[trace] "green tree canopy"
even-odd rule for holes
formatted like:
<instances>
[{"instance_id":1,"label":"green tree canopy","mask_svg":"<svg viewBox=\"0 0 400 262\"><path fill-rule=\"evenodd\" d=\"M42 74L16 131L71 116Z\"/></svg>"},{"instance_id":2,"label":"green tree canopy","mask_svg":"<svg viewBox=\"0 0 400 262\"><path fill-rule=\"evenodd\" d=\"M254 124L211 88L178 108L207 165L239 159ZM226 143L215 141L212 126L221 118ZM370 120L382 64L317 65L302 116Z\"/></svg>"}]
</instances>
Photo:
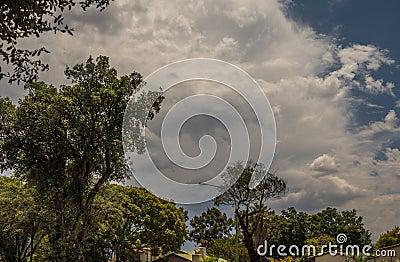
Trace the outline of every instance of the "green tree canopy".
<instances>
[{"instance_id":1,"label":"green tree canopy","mask_svg":"<svg viewBox=\"0 0 400 262\"><path fill-rule=\"evenodd\" d=\"M281 214L276 214L272 210L264 214L264 218L265 220L264 224L266 228L265 233L262 238L267 240L270 245L284 245L288 247L294 245L301 247L307 239L308 233L310 229L309 226L309 215L304 212L299 212L293 207L281 211ZM276 255L276 250L274 250Z\"/></svg>"},{"instance_id":2,"label":"green tree canopy","mask_svg":"<svg viewBox=\"0 0 400 262\"><path fill-rule=\"evenodd\" d=\"M282 211L280 215L273 212L269 212L264 215L265 219L266 235L269 245L273 244L277 246L282 244L288 247L294 245L300 247L306 244L315 246L319 251L321 246L330 242L336 245L336 239L338 234L345 234L347 238L346 242L342 243L344 247L350 244L362 246L371 243L370 234L363 224L361 216L358 216L355 210L341 212L334 208L329 207L314 214L310 214L303 212L297 212L294 206ZM272 254L278 257L278 253Z\"/></svg>"},{"instance_id":3,"label":"green tree canopy","mask_svg":"<svg viewBox=\"0 0 400 262\"><path fill-rule=\"evenodd\" d=\"M376 241L375 248L378 249L384 247L393 245L398 244L400 243L400 227L398 226L397 226L391 230L389 230L385 233L381 235L377 242Z\"/></svg>"},{"instance_id":4,"label":"green tree canopy","mask_svg":"<svg viewBox=\"0 0 400 262\"><path fill-rule=\"evenodd\" d=\"M32 257L37 247L46 235L47 228L45 218L45 208L39 203L35 197L36 192L31 188L27 187L27 185L16 179L1 176L0 179L0 261L13 262L23 262Z\"/></svg>"},{"instance_id":5,"label":"green tree canopy","mask_svg":"<svg viewBox=\"0 0 400 262\"><path fill-rule=\"evenodd\" d=\"M227 238L231 236L231 231L234 223L232 219L228 218L226 214L221 212L218 208L213 207L209 208L199 216L196 216L191 219L190 222L192 229L189 234L190 240L195 241L196 243L208 248L214 239L220 239Z\"/></svg>"},{"instance_id":6,"label":"green tree canopy","mask_svg":"<svg viewBox=\"0 0 400 262\"><path fill-rule=\"evenodd\" d=\"M71 84L57 88L42 82L25 84L29 94L19 101L19 105L14 107L8 99L0 98L0 153L0 170L12 169L17 177L22 178L41 192L42 199L51 211L55 231L48 237L54 251L54 260L77 260L84 249L92 217L93 201L103 185L112 180L121 180L130 174L125 163L121 136L124 111L132 91L141 85L142 77L136 72L119 77L116 70L109 65L109 58L100 55L96 60L90 58L83 64L78 64L71 68L67 67L65 73Z\"/></svg>"},{"instance_id":7,"label":"green tree canopy","mask_svg":"<svg viewBox=\"0 0 400 262\"><path fill-rule=\"evenodd\" d=\"M111 185L104 188L96 198L93 209L95 215L94 228L90 236L92 247L88 255L95 254L92 258L95 261L107 261L113 257L120 261L134 261L137 256L137 251L143 247L149 247L156 251L160 249L164 254L169 252L178 250L185 240L187 235L185 220L185 214L182 209L177 208L174 204L161 199L142 188L132 187L125 187L118 185Z\"/></svg>"},{"instance_id":8,"label":"green tree canopy","mask_svg":"<svg viewBox=\"0 0 400 262\"><path fill-rule=\"evenodd\" d=\"M207 249L207 254L209 254L215 257L217 257L225 259L229 261L235 261L236 257L235 242L235 237L231 237L229 238L217 239L213 239L209 245ZM240 241L238 247L238 256L239 262L246 262L250 261L248 253L246 248L244 244L243 243L243 238L241 234L240 237Z\"/></svg>"},{"instance_id":9,"label":"green tree canopy","mask_svg":"<svg viewBox=\"0 0 400 262\"><path fill-rule=\"evenodd\" d=\"M365 229L362 216L357 215L356 210L346 211L341 212L334 208L329 207L321 211L310 216L309 221L310 221L308 238L319 237L323 235L326 235L336 239L338 234L345 234L348 240L342 245L361 245L359 246L370 244L371 240L369 231Z\"/></svg>"}]
</instances>

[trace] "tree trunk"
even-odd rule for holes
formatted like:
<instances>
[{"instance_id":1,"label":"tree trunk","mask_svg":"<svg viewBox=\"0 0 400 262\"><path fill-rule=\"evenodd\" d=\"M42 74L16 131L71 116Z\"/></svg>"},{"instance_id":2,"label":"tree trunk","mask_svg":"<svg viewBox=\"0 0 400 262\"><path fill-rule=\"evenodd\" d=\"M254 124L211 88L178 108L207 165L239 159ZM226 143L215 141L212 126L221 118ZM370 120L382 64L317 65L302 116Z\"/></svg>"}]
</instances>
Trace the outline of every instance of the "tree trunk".
<instances>
[{"instance_id":1,"label":"tree trunk","mask_svg":"<svg viewBox=\"0 0 400 262\"><path fill-rule=\"evenodd\" d=\"M244 234L245 244L246 248L248 252L249 256L251 262L257 262L259 261L259 257L257 253L255 248L254 247L252 236L247 232ZM246 232L242 232L244 233Z\"/></svg>"},{"instance_id":2,"label":"tree trunk","mask_svg":"<svg viewBox=\"0 0 400 262\"><path fill-rule=\"evenodd\" d=\"M33 260L34 245L35 235L35 224L33 223L31 234L30 250L30 262L34 261Z\"/></svg>"},{"instance_id":3,"label":"tree trunk","mask_svg":"<svg viewBox=\"0 0 400 262\"><path fill-rule=\"evenodd\" d=\"M244 237L245 246L248 252L249 258L250 258L250 262L260 262L259 257L256 250L254 246L252 234L248 231L248 228L247 228L243 217L241 216L240 215L238 211L235 212L240 225L241 230Z\"/></svg>"}]
</instances>

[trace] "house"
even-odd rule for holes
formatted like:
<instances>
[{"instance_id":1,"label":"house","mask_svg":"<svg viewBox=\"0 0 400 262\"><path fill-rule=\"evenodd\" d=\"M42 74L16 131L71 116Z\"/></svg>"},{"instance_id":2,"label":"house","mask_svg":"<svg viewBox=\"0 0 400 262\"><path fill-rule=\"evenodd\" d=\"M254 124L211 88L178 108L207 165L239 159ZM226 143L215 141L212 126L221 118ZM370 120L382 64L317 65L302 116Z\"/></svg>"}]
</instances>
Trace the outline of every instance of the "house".
<instances>
[{"instance_id":1,"label":"house","mask_svg":"<svg viewBox=\"0 0 400 262\"><path fill-rule=\"evenodd\" d=\"M308 258L308 261L313 262L345 262L343 261L350 262L354 262L356 261L352 258L349 258L344 255L345 254L338 253L334 256L327 252L321 255L316 255Z\"/></svg>"},{"instance_id":2,"label":"house","mask_svg":"<svg viewBox=\"0 0 400 262\"><path fill-rule=\"evenodd\" d=\"M196 250L197 251L192 251L182 250L168 254L164 256L162 256L156 260L153 261L155 262L200 262L205 258L207 257L206 253L206 249L205 247L201 247ZM225 260L220 258L219 257L218 262L229 262Z\"/></svg>"},{"instance_id":3,"label":"house","mask_svg":"<svg viewBox=\"0 0 400 262\"><path fill-rule=\"evenodd\" d=\"M138 250L139 255L138 258L137 262L149 262L157 260L160 256L159 253L161 252L152 252L152 249L150 248L142 248Z\"/></svg>"},{"instance_id":4,"label":"house","mask_svg":"<svg viewBox=\"0 0 400 262\"><path fill-rule=\"evenodd\" d=\"M197 255L196 256L194 251L190 251L182 250L163 256L157 260L154 261L158 261L177 262L198 261L201 261L202 258L201 255ZM195 256L195 259L193 256L194 254Z\"/></svg>"}]
</instances>

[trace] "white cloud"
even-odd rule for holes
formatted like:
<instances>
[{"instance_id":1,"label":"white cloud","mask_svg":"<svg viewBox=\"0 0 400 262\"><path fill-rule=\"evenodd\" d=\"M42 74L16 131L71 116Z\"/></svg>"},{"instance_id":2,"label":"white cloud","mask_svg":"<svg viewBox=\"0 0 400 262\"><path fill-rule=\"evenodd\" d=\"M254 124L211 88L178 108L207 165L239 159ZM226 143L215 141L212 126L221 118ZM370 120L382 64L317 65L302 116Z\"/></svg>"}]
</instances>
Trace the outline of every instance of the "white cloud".
<instances>
[{"instance_id":1,"label":"white cloud","mask_svg":"<svg viewBox=\"0 0 400 262\"><path fill-rule=\"evenodd\" d=\"M52 53L42 59L50 64L50 71L41 75L43 80L56 84L65 82L63 75L65 66L83 62L88 56L107 55L121 75L135 70L146 76L163 65L183 59L195 57L210 57L225 60L243 68L255 78L268 96L276 116L278 139L276 154L272 169L279 169L277 174L288 180L290 191L286 197L271 204L276 207L285 208L291 205L304 210L316 210L330 205L343 209L357 209L365 218L368 226L376 235L392 226L395 216L399 217L397 205L399 183L398 172L399 154L398 149L389 147L388 142L399 138L398 119L394 110L390 110L384 119L359 127L354 127L354 101L359 98L352 97L350 90L357 89L370 95L383 94L394 95L394 85L374 76L382 66L394 66L394 61L388 55L388 51L369 45L338 46L328 37L319 35L310 27L298 24L286 17L277 1L238 0L222 1L125 1L114 2L102 13L92 10L86 13L75 10L65 19L75 27L75 35L71 37L67 35L47 33L43 37L28 39L24 44L28 46L47 46ZM384 149L386 159L375 161L376 154ZM5 91L6 85L2 82L1 95L8 94L18 96L13 91ZM370 176L375 171L379 176Z\"/></svg>"},{"instance_id":2,"label":"white cloud","mask_svg":"<svg viewBox=\"0 0 400 262\"><path fill-rule=\"evenodd\" d=\"M387 161L392 162L397 162L395 163L400 164L400 150L397 148L388 148L385 153L386 158L387 156Z\"/></svg>"},{"instance_id":3,"label":"white cloud","mask_svg":"<svg viewBox=\"0 0 400 262\"><path fill-rule=\"evenodd\" d=\"M393 90L394 86L394 84L390 82L384 84L382 79L375 79L369 75L366 75L365 78L365 90L370 93L375 94L383 93L387 93L393 96L394 96Z\"/></svg>"},{"instance_id":4,"label":"white cloud","mask_svg":"<svg viewBox=\"0 0 400 262\"><path fill-rule=\"evenodd\" d=\"M394 60L387 56L387 50L380 50L376 47L372 45L364 45L356 44L349 47L342 48L344 49L339 50L338 55L342 64L346 65L353 64L357 64L361 69L364 67L368 70L376 71L380 68L382 64L394 64Z\"/></svg>"},{"instance_id":5,"label":"white cloud","mask_svg":"<svg viewBox=\"0 0 400 262\"><path fill-rule=\"evenodd\" d=\"M331 156L327 154L323 154L315 159L314 160L310 165L311 169L324 173L328 173L337 172L338 170L338 165L335 160L334 156Z\"/></svg>"},{"instance_id":6,"label":"white cloud","mask_svg":"<svg viewBox=\"0 0 400 262\"><path fill-rule=\"evenodd\" d=\"M239 44L235 39L228 37L224 37L217 45L215 48L214 52L213 57L221 59L226 59L236 61L240 59L242 55L241 48Z\"/></svg>"},{"instance_id":7,"label":"white cloud","mask_svg":"<svg viewBox=\"0 0 400 262\"><path fill-rule=\"evenodd\" d=\"M260 14L261 13L257 13L257 10L253 10L247 7L243 6L236 9L230 10L223 12L225 13L227 17L236 22L239 27L242 28L256 23Z\"/></svg>"},{"instance_id":8,"label":"white cloud","mask_svg":"<svg viewBox=\"0 0 400 262\"><path fill-rule=\"evenodd\" d=\"M363 45L355 44L355 45L341 49L340 48L337 54L343 66L337 73L338 76L342 76L352 81L357 73L361 78L362 82L357 81L353 81L353 87L356 87L365 92L372 94L376 94L385 93L394 96L393 90L394 84L390 82L386 83L381 79L374 79L369 72L376 71L381 68L382 65L393 65L395 61L388 56L388 50L380 50L376 47L372 45Z\"/></svg>"},{"instance_id":9,"label":"white cloud","mask_svg":"<svg viewBox=\"0 0 400 262\"><path fill-rule=\"evenodd\" d=\"M366 137L370 136L369 137L382 132L389 132L389 134L397 134L400 132L399 121L397 117L396 113L394 110L390 110L385 117L383 121L379 121L373 122L367 126L362 127L360 133L360 135Z\"/></svg>"}]
</instances>

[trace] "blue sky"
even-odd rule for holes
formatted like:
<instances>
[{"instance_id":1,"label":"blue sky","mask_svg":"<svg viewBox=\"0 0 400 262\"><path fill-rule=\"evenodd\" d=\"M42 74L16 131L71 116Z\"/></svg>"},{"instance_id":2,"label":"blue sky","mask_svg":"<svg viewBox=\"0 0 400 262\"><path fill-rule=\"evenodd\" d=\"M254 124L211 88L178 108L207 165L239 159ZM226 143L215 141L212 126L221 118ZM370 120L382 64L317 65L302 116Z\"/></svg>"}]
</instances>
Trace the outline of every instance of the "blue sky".
<instances>
[{"instance_id":1,"label":"blue sky","mask_svg":"<svg viewBox=\"0 0 400 262\"><path fill-rule=\"evenodd\" d=\"M20 44L29 48L46 46L52 53L42 57L50 66L50 71L40 75L41 79L55 85L68 82L62 74L66 66L84 62L89 56L106 55L120 74L127 74L135 70L146 76L162 66L179 60L198 57L217 58L233 64L249 73L261 87L271 103L277 126L277 148L271 169L288 182L289 193L280 199L269 202L269 206L277 210L285 209L292 206L299 210L315 212L330 206L343 210L356 209L375 239L383 232L399 224L400 178L400 128L399 124L400 106L399 100L400 70L400 37L396 26L400 24L398 13L399 1L285 1L269 0L185 1L119 0L114 2L102 13L91 9L84 13L77 9L67 14L65 19L75 30L74 36L48 33L39 38L28 39ZM0 84L0 96L10 96L15 102L25 93L21 87L10 87L4 80ZM230 97L224 90L203 87L194 89L193 93L214 90L224 97ZM194 127L186 132L188 142L199 136ZM190 207L194 214L204 211L205 204ZM214 132L219 133L217 126L212 126Z\"/></svg>"},{"instance_id":2,"label":"blue sky","mask_svg":"<svg viewBox=\"0 0 400 262\"><path fill-rule=\"evenodd\" d=\"M396 61L400 61L400 36L397 32L400 19L398 12L400 5L399 1L393 0L382 2L377 1L345 0L311 1L309 0L295 0L287 6L287 15L296 21L310 25L317 32L335 37L338 44L346 46L354 43L365 44L371 44L382 49L387 49L391 57ZM383 107L378 110L367 110L363 105L359 109L357 119L360 123L372 121L376 121L383 117L386 111L392 108L396 102L400 92L399 87L394 90L396 98L387 95L373 96L369 98L371 102ZM400 72L399 67L384 67L375 74L394 83L397 87L400 82ZM395 111L399 113L400 109L396 107ZM356 93L356 95L364 95L361 93Z\"/></svg>"},{"instance_id":3,"label":"blue sky","mask_svg":"<svg viewBox=\"0 0 400 262\"><path fill-rule=\"evenodd\" d=\"M317 32L335 37L338 44L346 46L354 43L367 44L372 44L382 49L386 49L391 57L396 61L396 67L384 67L378 71L375 75L388 81L392 82L398 87L400 83L400 69L398 61L400 61L400 35L397 33L400 22L400 16L398 16L398 10L400 10L400 2L393 0L384 2L355 0L351 1L342 0L320 1L295 0L287 6L287 15L298 22L309 24ZM374 110L364 105L360 105L357 110L357 116L356 121L361 124L365 124L373 121L377 121L386 115L387 111L394 108L395 112L399 115L400 107L394 107L399 100L400 89L395 87L394 92L397 96L381 95L369 96L360 92L354 91L355 96L367 97L370 102L379 106ZM394 147L400 148L400 137L391 142ZM382 153L377 153L377 158L385 157Z\"/></svg>"}]
</instances>

